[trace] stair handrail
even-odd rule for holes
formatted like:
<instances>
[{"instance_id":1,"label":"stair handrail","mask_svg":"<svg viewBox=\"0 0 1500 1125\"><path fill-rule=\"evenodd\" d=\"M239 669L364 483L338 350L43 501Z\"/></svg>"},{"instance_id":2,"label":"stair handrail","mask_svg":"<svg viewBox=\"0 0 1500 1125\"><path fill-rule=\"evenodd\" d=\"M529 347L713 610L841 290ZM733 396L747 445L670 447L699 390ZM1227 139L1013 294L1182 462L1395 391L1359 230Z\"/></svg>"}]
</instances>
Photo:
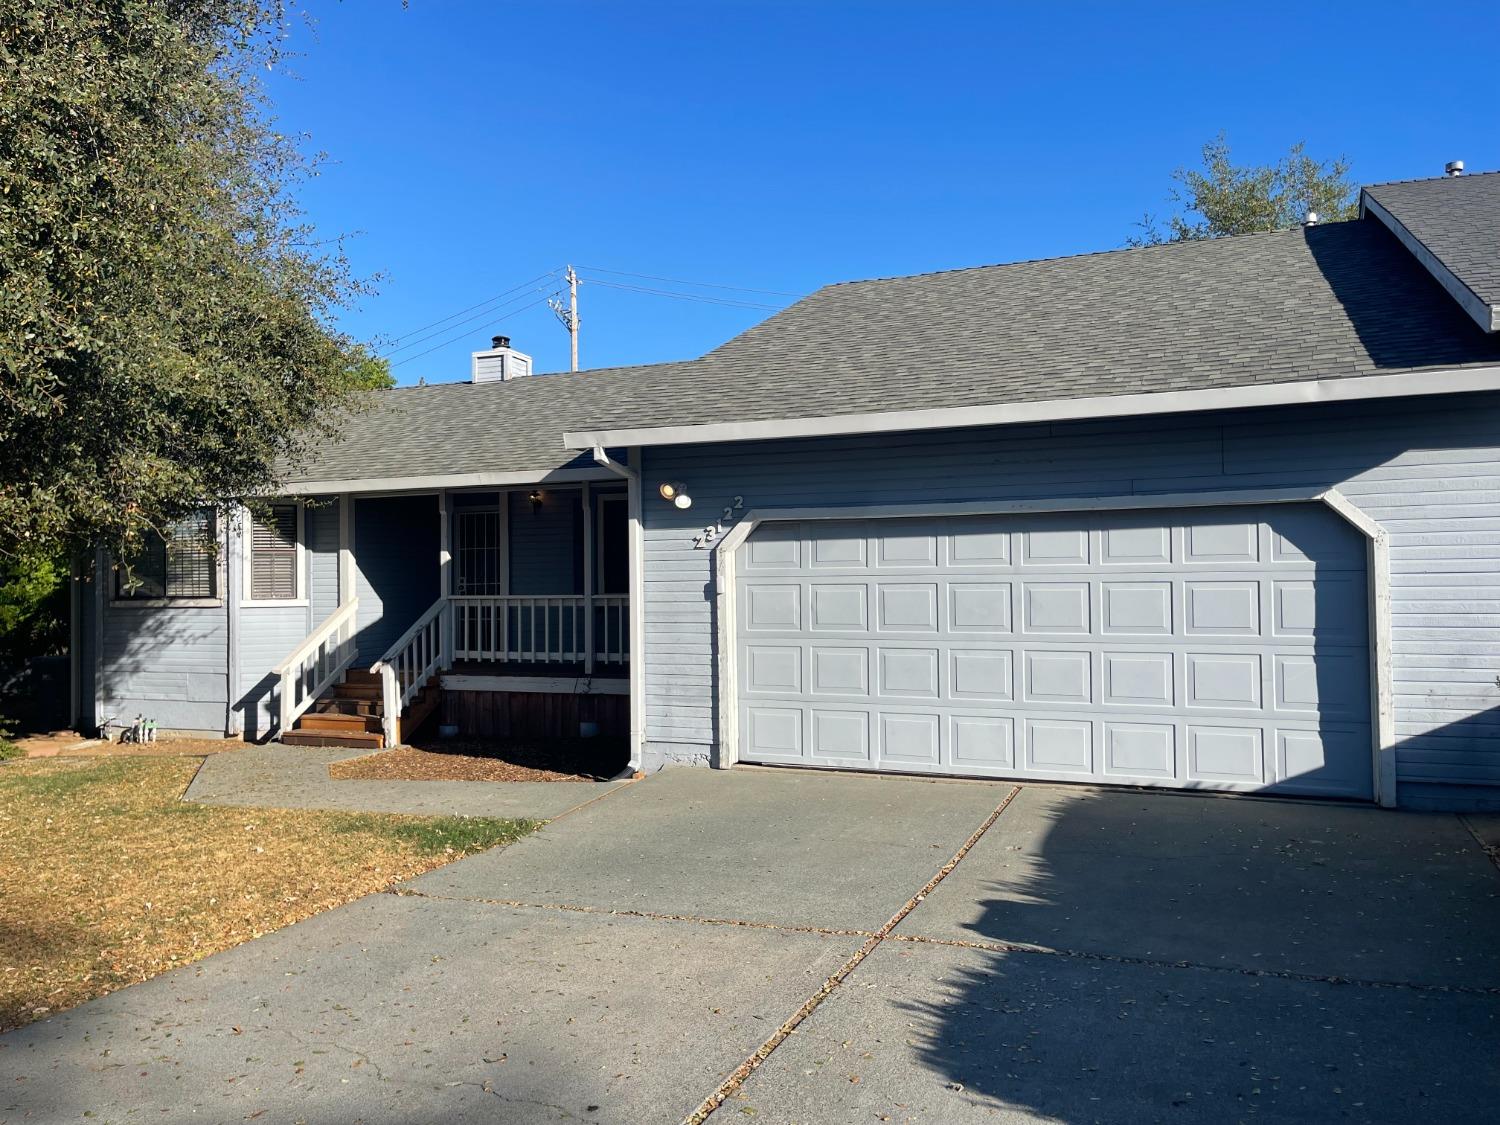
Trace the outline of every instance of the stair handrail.
<instances>
[{"instance_id":1,"label":"stair handrail","mask_svg":"<svg viewBox=\"0 0 1500 1125\"><path fill-rule=\"evenodd\" d=\"M357 656L354 644L358 599L352 596L305 637L272 672L279 682L280 717L278 731L283 734L290 730L309 706L353 664Z\"/></svg>"},{"instance_id":2,"label":"stair handrail","mask_svg":"<svg viewBox=\"0 0 1500 1125\"><path fill-rule=\"evenodd\" d=\"M369 670L381 676L384 732L386 746L395 746L398 741L400 714L435 672L452 665L452 630L449 598L445 595L439 597L386 651Z\"/></svg>"}]
</instances>

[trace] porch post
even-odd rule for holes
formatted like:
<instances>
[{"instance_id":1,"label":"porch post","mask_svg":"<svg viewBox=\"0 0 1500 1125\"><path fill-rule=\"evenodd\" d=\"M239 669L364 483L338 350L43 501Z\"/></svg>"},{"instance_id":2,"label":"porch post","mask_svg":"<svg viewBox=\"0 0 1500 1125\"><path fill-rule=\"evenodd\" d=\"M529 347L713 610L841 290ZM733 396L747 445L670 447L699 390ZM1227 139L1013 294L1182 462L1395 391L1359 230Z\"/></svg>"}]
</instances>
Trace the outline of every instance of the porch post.
<instances>
[{"instance_id":1,"label":"porch post","mask_svg":"<svg viewBox=\"0 0 1500 1125\"><path fill-rule=\"evenodd\" d=\"M594 669L594 552L591 483L584 482L581 489L583 534L582 539L584 596L583 600L585 657L584 662L584 673L591 675Z\"/></svg>"},{"instance_id":2,"label":"porch post","mask_svg":"<svg viewBox=\"0 0 1500 1125\"><path fill-rule=\"evenodd\" d=\"M339 496L338 598L338 603L341 607L354 597L355 580L352 531L353 525L353 496L347 492Z\"/></svg>"},{"instance_id":3,"label":"porch post","mask_svg":"<svg viewBox=\"0 0 1500 1125\"><path fill-rule=\"evenodd\" d=\"M450 493L446 490L439 490L438 497L440 524L440 544L439 557L440 599L444 601L446 607L440 613L441 668L447 669L452 667L454 660L454 626L452 606L448 600L452 592L452 524L450 508Z\"/></svg>"}]
</instances>

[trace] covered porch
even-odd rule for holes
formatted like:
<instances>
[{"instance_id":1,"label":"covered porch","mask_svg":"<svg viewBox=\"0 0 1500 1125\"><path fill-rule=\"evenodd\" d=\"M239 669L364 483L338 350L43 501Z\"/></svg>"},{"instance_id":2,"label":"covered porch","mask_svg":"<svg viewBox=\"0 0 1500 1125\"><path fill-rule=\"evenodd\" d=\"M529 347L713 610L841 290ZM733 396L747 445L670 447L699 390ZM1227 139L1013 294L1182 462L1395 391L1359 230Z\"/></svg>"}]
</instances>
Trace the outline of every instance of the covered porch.
<instances>
[{"instance_id":1,"label":"covered porch","mask_svg":"<svg viewBox=\"0 0 1500 1125\"><path fill-rule=\"evenodd\" d=\"M429 721L451 724L466 738L625 736L629 734L631 621L629 488L625 480L613 479L339 497L339 605L279 666L282 741L314 742L342 735L370 735L355 744L398 745Z\"/></svg>"}]
</instances>

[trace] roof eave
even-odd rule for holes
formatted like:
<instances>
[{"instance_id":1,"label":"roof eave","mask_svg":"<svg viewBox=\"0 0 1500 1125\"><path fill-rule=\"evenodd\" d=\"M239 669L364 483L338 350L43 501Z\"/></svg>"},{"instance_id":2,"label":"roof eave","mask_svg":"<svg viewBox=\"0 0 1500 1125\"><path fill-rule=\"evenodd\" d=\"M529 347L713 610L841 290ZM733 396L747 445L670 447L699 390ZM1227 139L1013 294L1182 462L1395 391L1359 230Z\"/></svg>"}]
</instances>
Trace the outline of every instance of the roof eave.
<instances>
[{"instance_id":1,"label":"roof eave","mask_svg":"<svg viewBox=\"0 0 1500 1125\"><path fill-rule=\"evenodd\" d=\"M935 408L782 419L730 421L704 424L566 432L563 437L566 448L657 446L853 435L1165 414L1500 390L1500 364L1477 367L1421 370L1383 375L1351 376L1228 387L973 406Z\"/></svg>"},{"instance_id":2,"label":"roof eave","mask_svg":"<svg viewBox=\"0 0 1500 1125\"><path fill-rule=\"evenodd\" d=\"M595 466L582 468L540 469L463 473L431 474L396 477L291 480L283 483L278 491L283 495L300 496L351 494L433 492L452 489L514 487L603 481L608 482L617 479L608 472Z\"/></svg>"}]
</instances>

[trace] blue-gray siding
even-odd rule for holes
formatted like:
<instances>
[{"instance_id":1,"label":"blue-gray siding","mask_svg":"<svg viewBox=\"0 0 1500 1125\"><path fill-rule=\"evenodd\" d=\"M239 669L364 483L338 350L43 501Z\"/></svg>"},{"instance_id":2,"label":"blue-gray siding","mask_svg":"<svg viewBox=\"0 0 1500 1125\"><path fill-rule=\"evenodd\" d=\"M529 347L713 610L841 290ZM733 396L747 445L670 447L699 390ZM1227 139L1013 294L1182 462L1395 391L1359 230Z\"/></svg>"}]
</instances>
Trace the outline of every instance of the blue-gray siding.
<instances>
[{"instance_id":1,"label":"blue-gray siding","mask_svg":"<svg viewBox=\"0 0 1500 1125\"><path fill-rule=\"evenodd\" d=\"M336 609L339 603L338 574L339 516L338 502L325 498L305 508L303 530L305 548L301 586L306 598L296 604L242 607L240 611L240 635L239 686L235 705L243 714L245 738L259 741L273 733L279 714L276 679L271 673L313 629Z\"/></svg>"},{"instance_id":2,"label":"blue-gray siding","mask_svg":"<svg viewBox=\"0 0 1500 1125\"><path fill-rule=\"evenodd\" d=\"M579 537L581 499L577 490L543 490L540 504L533 505L525 491L508 493L510 593L517 595L562 595L582 592Z\"/></svg>"},{"instance_id":3,"label":"blue-gray siding","mask_svg":"<svg viewBox=\"0 0 1500 1125\"><path fill-rule=\"evenodd\" d=\"M339 536L339 501L326 499L306 509L304 531L306 541L309 573L308 582L311 621L314 627L333 613L340 603L338 564Z\"/></svg>"},{"instance_id":4,"label":"blue-gray siding","mask_svg":"<svg viewBox=\"0 0 1500 1125\"><path fill-rule=\"evenodd\" d=\"M379 659L394 641L437 599L439 592L439 511L436 495L360 499L355 504L354 548L356 571L356 593L359 599L357 644L361 662L367 665Z\"/></svg>"},{"instance_id":5,"label":"blue-gray siding","mask_svg":"<svg viewBox=\"0 0 1500 1125\"><path fill-rule=\"evenodd\" d=\"M649 752L658 757L703 761L716 739L712 552L693 548L693 537L738 494L750 509L1298 488L1337 487L1386 528L1391 542L1392 629L1398 772L1402 802L1500 800L1500 793L1455 792L1447 786L1500 786L1500 580L1500 395L1480 395L1132 420L645 450L646 709ZM683 479L697 502L684 513L657 499L654 486L661 479Z\"/></svg>"},{"instance_id":6,"label":"blue-gray siding","mask_svg":"<svg viewBox=\"0 0 1500 1125\"><path fill-rule=\"evenodd\" d=\"M223 734L226 722L227 666L227 632L224 608L135 605L106 601L103 626L102 667L102 712L95 721L108 717L132 719L139 714L156 721L162 729Z\"/></svg>"}]
</instances>

